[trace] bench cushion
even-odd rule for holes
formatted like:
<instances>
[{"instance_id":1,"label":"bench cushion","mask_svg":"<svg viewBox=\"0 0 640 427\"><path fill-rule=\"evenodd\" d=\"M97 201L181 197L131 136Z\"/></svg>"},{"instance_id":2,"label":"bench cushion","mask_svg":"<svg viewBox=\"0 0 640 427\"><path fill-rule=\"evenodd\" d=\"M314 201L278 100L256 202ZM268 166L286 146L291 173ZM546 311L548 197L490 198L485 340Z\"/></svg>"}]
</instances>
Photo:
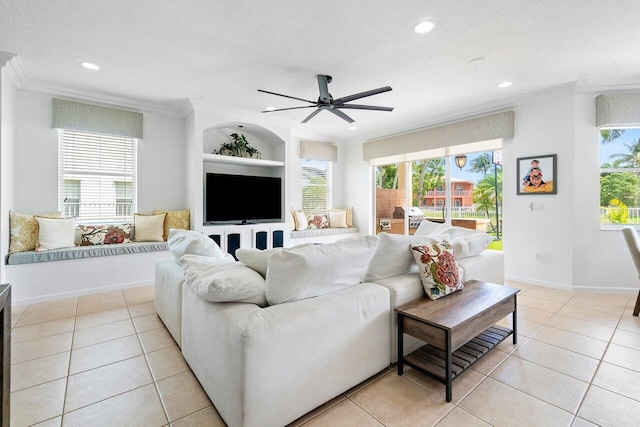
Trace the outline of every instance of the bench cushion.
<instances>
[{"instance_id":1,"label":"bench cushion","mask_svg":"<svg viewBox=\"0 0 640 427\"><path fill-rule=\"evenodd\" d=\"M132 242L130 243L122 244L100 245L58 249L41 252L29 251L13 253L8 255L7 264L12 265L35 263L86 258L128 254L143 253L169 250L167 242Z\"/></svg>"}]
</instances>

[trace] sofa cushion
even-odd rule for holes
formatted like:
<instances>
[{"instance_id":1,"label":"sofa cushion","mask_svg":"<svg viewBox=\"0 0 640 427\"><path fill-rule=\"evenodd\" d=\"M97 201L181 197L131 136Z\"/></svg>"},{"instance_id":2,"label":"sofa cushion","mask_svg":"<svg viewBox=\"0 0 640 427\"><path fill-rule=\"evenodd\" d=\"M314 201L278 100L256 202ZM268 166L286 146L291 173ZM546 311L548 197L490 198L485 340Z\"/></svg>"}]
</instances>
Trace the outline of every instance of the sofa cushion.
<instances>
[{"instance_id":1,"label":"sofa cushion","mask_svg":"<svg viewBox=\"0 0 640 427\"><path fill-rule=\"evenodd\" d=\"M195 294L206 301L215 302L237 302L252 303L261 306L266 306L265 285L265 279L254 270L238 262L229 262L224 259L207 257L198 255L183 255L180 262L185 270L184 283L191 288Z\"/></svg>"},{"instance_id":2,"label":"sofa cushion","mask_svg":"<svg viewBox=\"0 0 640 427\"><path fill-rule=\"evenodd\" d=\"M410 249L410 245L420 245L434 242L444 236L437 235L423 236L414 236L391 234L383 232L378 234L379 238L375 253L372 258L366 275L365 280L374 282L378 280L397 275L407 273L414 262L414 258Z\"/></svg>"},{"instance_id":3,"label":"sofa cushion","mask_svg":"<svg viewBox=\"0 0 640 427\"><path fill-rule=\"evenodd\" d=\"M222 251L215 241L202 233L196 231L179 229L170 229L167 242L170 250L174 256L176 262L180 262L182 255L197 255L227 260L227 262L234 262L233 256Z\"/></svg>"},{"instance_id":4,"label":"sofa cushion","mask_svg":"<svg viewBox=\"0 0 640 427\"><path fill-rule=\"evenodd\" d=\"M451 239L450 243L456 258L456 260L478 255L486 249L493 240L493 237L487 233L480 232L478 233L473 233L465 236L461 236Z\"/></svg>"},{"instance_id":5,"label":"sofa cushion","mask_svg":"<svg viewBox=\"0 0 640 427\"><path fill-rule=\"evenodd\" d=\"M450 227L447 224L434 222L427 220L423 220L415 231L414 235L427 235L431 234L438 233L438 230Z\"/></svg>"},{"instance_id":6,"label":"sofa cushion","mask_svg":"<svg viewBox=\"0 0 640 427\"><path fill-rule=\"evenodd\" d=\"M275 248L262 250L253 248L241 248L236 250L235 254L239 261L243 263L243 264L259 273L262 277L266 277L268 269L268 263L269 257L273 254L283 250L285 248ZM308 243L286 248L289 250L296 250L303 247L311 246L313 243Z\"/></svg>"},{"instance_id":7,"label":"sofa cushion","mask_svg":"<svg viewBox=\"0 0 640 427\"><path fill-rule=\"evenodd\" d=\"M332 243L308 246L294 251L285 249L271 255L269 259L269 266L266 278L267 300L271 305L303 299L325 294L358 284L364 280L370 260L373 255L378 239L375 235L343 239Z\"/></svg>"},{"instance_id":8,"label":"sofa cushion","mask_svg":"<svg viewBox=\"0 0 640 427\"><path fill-rule=\"evenodd\" d=\"M456 262L453 251L450 244L445 241L422 245L412 246L411 250L419 269L421 281L428 297L433 300L440 298L463 288L462 275Z\"/></svg>"}]
</instances>

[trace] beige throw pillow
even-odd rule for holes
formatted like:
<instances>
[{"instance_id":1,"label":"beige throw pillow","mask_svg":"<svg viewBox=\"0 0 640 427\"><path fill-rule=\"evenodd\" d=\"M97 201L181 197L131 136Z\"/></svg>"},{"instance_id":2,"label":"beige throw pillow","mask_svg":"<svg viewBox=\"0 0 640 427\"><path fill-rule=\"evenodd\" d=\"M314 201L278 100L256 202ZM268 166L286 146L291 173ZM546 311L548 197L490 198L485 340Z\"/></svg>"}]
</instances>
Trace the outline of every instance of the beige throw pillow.
<instances>
[{"instance_id":1,"label":"beige throw pillow","mask_svg":"<svg viewBox=\"0 0 640 427\"><path fill-rule=\"evenodd\" d=\"M295 209L292 213L294 220L295 231L302 231L307 229L308 225L307 218L303 211L301 210L295 211Z\"/></svg>"},{"instance_id":2,"label":"beige throw pillow","mask_svg":"<svg viewBox=\"0 0 640 427\"><path fill-rule=\"evenodd\" d=\"M347 213L346 210L328 210L329 226L331 228L348 228L346 217Z\"/></svg>"},{"instance_id":3,"label":"beige throw pillow","mask_svg":"<svg viewBox=\"0 0 640 427\"><path fill-rule=\"evenodd\" d=\"M345 211L346 213L346 221L347 227L353 227L353 208L340 209L336 208L331 208L333 209L328 209L328 213L332 212L333 211Z\"/></svg>"},{"instance_id":4,"label":"beige throw pillow","mask_svg":"<svg viewBox=\"0 0 640 427\"><path fill-rule=\"evenodd\" d=\"M34 220L38 223L38 234L35 251L44 251L63 248L75 247L75 217L63 218L50 218L34 216Z\"/></svg>"},{"instance_id":5,"label":"beige throw pillow","mask_svg":"<svg viewBox=\"0 0 640 427\"><path fill-rule=\"evenodd\" d=\"M36 249L36 246L38 234L38 225L33 214L26 214L10 211L10 240L9 253L32 251ZM38 215L39 217L54 218L58 218L62 215L59 211L54 213Z\"/></svg>"},{"instance_id":6,"label":"beige throw pillow","mask_svg":"<svg viewBox=\"0 0 640 427\"><path fill-rule=\"evenodd\" d=\"M153 215L165 213L167 214L164 222L163 237L165 241L168 239L170 229L179 229L190 230L190 212L189 208L184 210L172 211L154 210Z\"/></svg>"},{"instance_id":7,"label":"beige throw pillow","mask_svg":"<svg viewBox=\"0 0 640 427\"><path fill-rule=\"evenodd\" d=\"M139 242L152 241L160 242L164 241L163 233L164 229L164 221L167 214L165 213L154 215L137 214L134 214L135 241Z\"/></svg>"}]
</instances>

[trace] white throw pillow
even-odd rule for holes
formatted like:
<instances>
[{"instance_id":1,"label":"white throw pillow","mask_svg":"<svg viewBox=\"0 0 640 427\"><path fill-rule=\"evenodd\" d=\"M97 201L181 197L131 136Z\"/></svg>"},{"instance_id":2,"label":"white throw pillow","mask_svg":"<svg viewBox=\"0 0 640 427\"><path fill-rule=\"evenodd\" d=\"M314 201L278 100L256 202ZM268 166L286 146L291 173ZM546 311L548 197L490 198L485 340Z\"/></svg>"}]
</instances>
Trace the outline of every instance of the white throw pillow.
<instances>
[{"instance_id":1,"label":"white throw pillow","mask_svg":"<svg viewBox=\"0 0 640 427\"><path fill-rule=\"evenodd\" d=\"M443 224L442 228L437 229L437 234L446 234L449 238L451 240L457 237L467 236L475 234L483 233L483 232L476 230L463 227L446 225Z\"/></svg>"},{"instance_id":2,"label":"white throw pillow","mask_svg":"<svg viewBox=\"0 0 640 427\"><path fill-rule=\"evenodd\" d=\"M301 211L292 211L292 212L294 219L294 226L296 231L302 231L307 229L308 227L308 222L307 217L304 213L304 212L300 210Z\"/></svg>"},{"instance_id":3,"label":"white throw pillow","mask_svg":"<svg viewBox=\"0 0 640 427\"><path fill-rule=\"evenodd\" d=\"M478 255L486 249L493 240L492 236L486 233L480 232L454 238L450 242L456 259L460 259Z\"/></svg>"},{"instance_id":4,"label":"white throw pillow","mask_svg":"<svg viewBox=\"0 0 640 427\"><path fill-rule=\"evenodd\" d=\"M181 259L181 264L185 271L185 284L191 288L195 294L206 301L215 302L240 302L257 304L262 307L266 305L265 288L265 280L260 274L238 262L229 263L222 259L206 257L197 255L184 255Z\"/></svg>"},{"instance_id":5,"label":"white throw pillow","mask_svg":"<svg viewBox=\"0 0 640 427\"><path fill-rule=\"evenodd\" d=\"M414 235L427 235L440 232L437 230L448 228L449 226L443 223L438 223L427 220L423 220L415 231Z\"/></svg>"},{"instance_id":6,"label":"white throw pillow","mask_svg":"<svg viewBox=\"0 0 640 427\"><path fill-rule=\"evenodd\" d=\"M33 216L38 225L38 231L35 251L45 251L54 249L75 247L75 217L63 218L48 218L37 216Z\"/></svg>"},{"instance_id":7,"label":"white throw pillow","mask_svg":"<svg viewBox=\"0 0 640 427\"><path fill-rule=\"evenodd\" d=\"M347 228L347 210L328 210L329 228Z\"/></svg>"},{"instance_id":8,"label":"white throw pillow","mask_svg":"<svg viewBox=\"0 0 640 427\"><path fill-rule=\"evenodd\" d=\"M134 240L138 242L155 241L160 242L164 241L163 235L164 229L164 221L167 214L165 213L153 215L136 214L134 216L134 229L135 235Z\"/></svg>"},{"instance_id":9,"label":"white throw pillow","mask_svg":"<svg viewBox=\"0 0 640 427\"><path fill-rule=\"evenodd\" d=\"M170 229L167 240L169 248L178 263L181 257L188 254L195 255L199 255L213 258L224 259L230 262L235 262L232 255L222 251L215 241L204 234L196 231L180 229Z\"/></svg>"},{"instance_id":10,"label":"white throw pillow","mask_svg":"<svg viewBox=\"0 0 640 427\"><path fill-rule=\"evenodd\" d=\"M268 269L268 260L271 255L285 249L283 248L275 248L263 250L252 248L241 248L236 250L235 254L239 261L243 263L243 264L259 273L262 277L266 277ZM311 243L307 243L288 248L286 250L296 250L300 248L314 245Z\"/></svg>"},{"instance_id":11,"label":"white throw pillow","mask_svg":"<svg viewBox=\"0 0 640 427\"><path fill-rule=\"evenodd\" d=\"M446 239L445 235L414 236L391 234L384 232L378 234L379 240L375 253L371 259L365 281L369 281L374 282L381 279L407 273L414 262L414 258L410 249L410 245L421 245L430 244L435 241Z\"/></svg>"},{"instance_id":12,"label":"white throw pillow","mask_svg":"<svg viewBox=\"0 0 640 427\"><path fill-rule=\"evenodd\" d=\"M332 243L309 246L292 251L285 249L271 255L269 259L269 266L266 278L266 291L268 304L276 304L308 298L329 293L358 284L363 281L370 260L373 255L378 240L376 236L364 236L344 239Z\"/></svg>"}]
</instances>

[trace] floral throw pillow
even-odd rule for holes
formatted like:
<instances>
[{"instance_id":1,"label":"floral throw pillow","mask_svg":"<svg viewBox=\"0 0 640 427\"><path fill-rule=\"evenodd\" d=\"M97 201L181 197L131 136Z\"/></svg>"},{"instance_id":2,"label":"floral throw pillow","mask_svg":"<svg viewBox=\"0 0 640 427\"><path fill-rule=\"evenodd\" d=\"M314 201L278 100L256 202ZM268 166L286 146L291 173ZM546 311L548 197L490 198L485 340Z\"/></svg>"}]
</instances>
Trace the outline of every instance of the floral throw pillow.
<instances>
[{"instance_id":1,"label":"floral throw pillow","mask_svg":"<svg viewBox=\"0 0 640 427\"><path fill-rule=\"evenodd\" d=\"M428 297L433 300L440 298L463 288L462 277L451 246L446 240L441 242L435 242L427 245L411 246L411 251L418 266L422 283Z\"/></svg>"},{"instance_id":2,"label":"floral throw pillow","mask_svg":"<svg viewBox=\"0 0 640 427\"><path fill-rule=\"evenodd\" d=\"M309 215L308 218L308 228L311 229L316 229L327 228L329 227L329 223L327 215Z\"/></svg>"},{"instance_id":3,"label":"floral throw pillow","mask_svg":"<svg viewBox=\"0 0 640 427\"><path fill-rule=\"evenodd\" d=\"M117 225L81 225L79 226L81 234L80 246L87 246L109 244L129 243L131 238L131 224L121 224Z\"/></svg>"}]
</instances>

